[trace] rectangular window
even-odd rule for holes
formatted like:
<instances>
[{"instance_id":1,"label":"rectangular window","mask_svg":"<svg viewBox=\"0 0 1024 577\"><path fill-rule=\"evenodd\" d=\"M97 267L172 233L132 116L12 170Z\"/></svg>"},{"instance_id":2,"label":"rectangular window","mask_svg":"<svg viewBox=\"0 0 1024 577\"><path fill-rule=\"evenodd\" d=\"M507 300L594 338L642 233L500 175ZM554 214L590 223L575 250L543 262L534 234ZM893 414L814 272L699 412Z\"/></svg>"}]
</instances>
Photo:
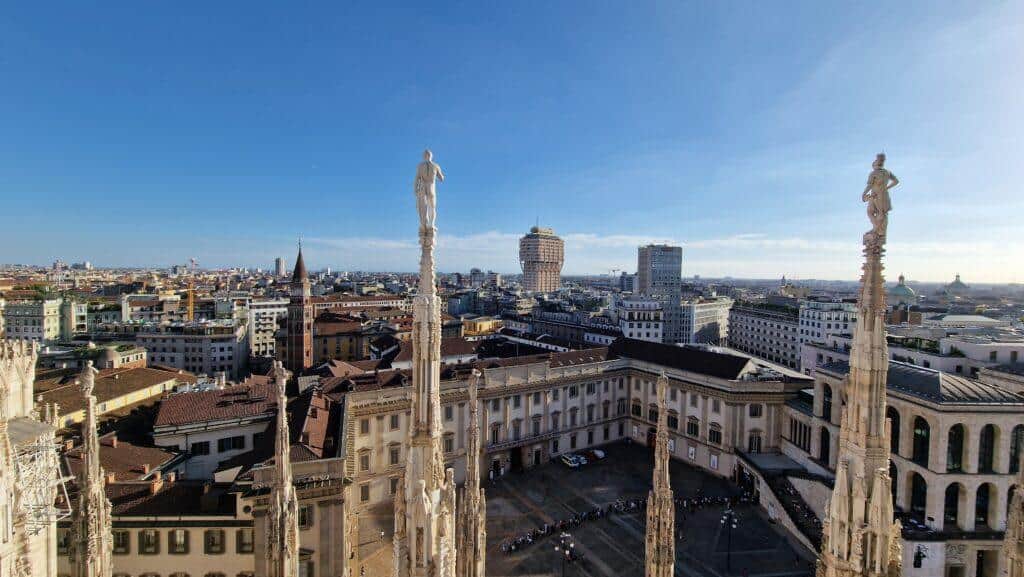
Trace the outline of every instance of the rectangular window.
<instances>
[{"instance_id":1,"label":"rectangular window","mask_svg":"<svg viewBox=\"0 0 1024 577\"><path fill-rule=\"evenodd\" d=\"M698 406L698 395L694 393L690 395L690 406L694 408Z\"/></svg>"},{"instance_id":2,"label":"rectangular window","mask_svg":"<svg viewBox=\"0 0 1024 577\"><path fill-rule=\"evenodd\" d=\"M175 529L168 532L168 553L173 554L187 554L189 550L188 530L180 529Z\"/></svg>"},{"instance_id":3,"label":"rectangular window","mask_svg":"<svg viewBox=\"0 0 1024 577\"><path fill-rule=\"evenodd\" d=\"M452 405L448 405L444 407L444 417L445 421L452 421L454 417L454 409Z\"/></svg>"},{"instance_id":4,"label":"rectangular window","mask_svg":"<svg viewBox=\"0 0 1024 577\"><path fill-rule=\"evenodd\" d=\"M593 383L587 383L586 388L586 393L587 395L591 395L595 393L595 384Z\"/></svg>"},{"instance_id":5,"label":"rectangular window","mask_svg":"<svg viewBox=\"0 0 1024 577\"><path fill-rule=\"evenodd\" d=\"M370 488L369 484L360 485L360 502L368 502L370 498Z\"/></svg>"},{"instance_id":6,"label":"rectangular window","mask_svg":"<svg viewBox=\"0 0 1024 577\"><path fill-rule=\"evenodd\" d=\"M209 529L204 532L204 552L207 554L222 554L225 550L225 534L224 530L216 529Z\"/></svg>"},{"instance_id":7,"label":"rectangular window","mask_svg":"<svg viewBox=\"0 0 1024 577\"><path fill-rule=\"evenodd\" d=\"M400 414L393 414L389 416L390 423L389 423L391 431L399 429L400 425ZM448 411L451 407L446 407L446 416Z\"/></svg>"},{"instance_id":8,"label":"rectangular window","mask_svg":"<svg viewBox=\"0 0 1024 577\"><path fill-rule=\"evenodd\" d=\"M365 472L370 470L370 456L369 452L365 452L359 455L359 467L360 471Z\"/></svg>"},{"instance_id":9,"label":"rectangular window","mask_svg":"<svg viewBox=\"0 0 1024 577\"><path fill-rule=\"evenodd\" d=\"M574 385L568 388L568 394L570 399L578 397L579 394L578 387Z\"/></svg>"},{"instance_id":10,"label":"rectangular window","mask_svg":"<svg viewBox=\"0 0 1024 577\"><path fill-rule=\"evenodd\" d=\"M245 436L232 436L234 437L223 438L218 440L218 452L225 452L235 450L241 450L245 448Z\"/></svg>"},{"instance_id":11,"label":"rectangular window","mask_svg":"<svg viewBox=\"0 0 1024 577\"><path fill-rule=\"evenodd\" d=\"M236 531L236 553L243 554L253 553L254 549L254 533L253 529L247 528L243 528Z\"/></svg>"},{"instance_id":12,"label":"rectangular window","mask_svg":"<svg viewBox=\"0 0 1024 577\"><path fill-rule=\"evenodd\" d=\"M207 440L202 442L196 442L192 443L191 447L191 451L192 455L206 455L210 454L210 444Z\"/></svg>"},{"instance_id":13,"label":"rectangular window","mask_svg":"<svg viewBox=\"0 0 1024 577\"><path fill-rule=\"evenodd\" d=\"M298 522L299 528L304 530L312 528L314 523L313 512L313 505L303 505L298 508Z\"/></svg>"},{"instance_id":14,"label":"rectangular window","mask_svg":"<svg viewBox=\"0 0 1024 577\"><path fill-rule=\"evenodd\" d=\"M554 401L558 401L559 399L559 393L560 389L556 388L552 390L552 400Z\"/></svg>"},{"instance_id":15,"label":"rectangular window","mask_svg":"<svg viewBox=\"0 0 1024 577\"><path fill-rule=\"evenodd\" d=\"M500 399L493 399L492 402L492 411L499 411L500 409Z\"/></svg>"},{"instance_id":16,"label":"rectangular window","mask_svg":"<svg viewBox=\"0 0 1024 577\"><path fill-rule=\"evenodd\" d=\"M553 454L557 454L559 451L559 444L558 439L554 439L553 441L552 439L552 449L551 449Z\"/></svg>"},{"instance_id":17,"label":"rectangular window","mask_svg":"<svg viewBox=\"0 0 1024 577\"><path fill-rule=\"evenodd\" d=\"M397 491L398 484L399 478L389 478L389 491L391 495L395 495Z\"/></svg>"},{"instance_id":18,"label":"rectangular window","mask_svg":"<svg viewBox=\"0 0 1024 577\"><path fill-rule=\"evenodd\" d=\"M359 426L360 434L364 435L369 434L370 426L369 419L364 419L359 420Z\"/></svg>"},{"instance_id":19,"label":"rectangular window","mask_svg":"<svg viewBox=\"0 0 1024 577\"><path fill-rule=\"evenodd\" d=\"M113 549L113 553L117 555L124 555L130 553L130 533L126 530L113 530L112 533Z\"/></svg>"},{"instance_id":20,"label":"rectangular window","mask_svg":"<svg viewBox=\"0 0 1024 577\"><path fill-rule=\"evenodd\" d=\"M572 449L576 449L577 445L577 435L573 433L570 437L570 448Z\"/></svg>"},{"instance_id":21,"label":"rectangular window","mask_svg":"<svg viewBox=\"0 0 1024 577\"><path fill-rule=\"evenodd\" d=\"M720 400L716 398L712 400L712 411L717 414L720 413L721 409L720 404Z\"/></svg>"},{"instance_id":22,"label":"rectangular window","mask_svg":"<svg viewBox=\"0 0 1024 577\"><path fill-rule=\"evenodd\" d=\"M520 408L521 404L521 395L516 395L512 397L513 401L513 408Z\"/></svg>"},{"instance_id":23,"label":"rectangular window","mask_svg":"<svg viewBox=\"0 0 1024 577\"><path fill-rule=\"evenodd\" d=\"M139 543L139 554L152 555L158 554L160 550L159 533L157 530L149 529L139 531L138 537Z\"/></svg>"},{"instance_id":24,"label":"rectangular window","mask_svg":"<svg viewBox=\"0 0 1024 577\"><path fill-rule=\"evenodd\" d=\"M446 453L450 453L454 451L454 437L450 435L446 435L443 439L443 451Z\"/></svg>"},{"instance_id":25,"label":"rectangular window","mask_svg":"<svg viewBox=\"0 0 1024 577\"><path fill-rule=\"evenodd\" d=\"M400 461L400 446L392 446L389 450L389 461L390 465L399 465Z\"/></svg>"}]
</instances>

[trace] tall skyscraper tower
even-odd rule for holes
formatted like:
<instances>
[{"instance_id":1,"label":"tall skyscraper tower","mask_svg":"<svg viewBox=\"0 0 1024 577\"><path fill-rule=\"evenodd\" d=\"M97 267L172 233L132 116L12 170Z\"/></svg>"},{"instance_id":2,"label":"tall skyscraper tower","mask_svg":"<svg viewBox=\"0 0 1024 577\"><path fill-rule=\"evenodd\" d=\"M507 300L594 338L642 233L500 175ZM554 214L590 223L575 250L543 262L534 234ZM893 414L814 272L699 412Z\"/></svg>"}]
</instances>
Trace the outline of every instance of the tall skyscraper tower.
<instances>
[{"instance_id":1,"label":"tall skyscraper tower","mask_svg":"<svg viewBox=\"0 0 1024 577\"><path fill-rule=\"evenodd\" d=\"M662 303L664 315L663 341L667 343L675 343L682 342L683 338L681 329L682 311L681 303L682 295L681 265L682 259L682 248L678 246L653 245L639 246L636 285L636 292L640 294L657 300Z\"/></svg>"},{"instance_id":2,"label":"tall skyscraper tower","mask_svg":"<svg viewBox=\"0 0 1024 577\"><path fill-rule=\"evenodd\" d=\"M560 287L560 274L564 261L564 241L555 234L552 228L531 227L530 233L521 238L519 255L524 277L523 285L525 290L533 292L554 292Z\"/></svg>"},{"instance_id":3,"label":"tall skyscraper tower","mask_svg":"<svg viewBox=\"0 0 1024 577\"><path fill-rule=\"evenodd\" d=\"M285 367L298 375L313 365L312 342L313 307L311 297L311 286L303 258L302 250L300 246L292 277L290 292L290 301L287 311L287 332L286 359Z\"/></svg>"},{"instance_id":4,"label":"tall skyscraper tower","mask_svg":"<svg viewBox=\"0 0 1024 577\"><path fill-rule=\"evenodd\" d=\"M880 156L870 177L871 195L865 192L873 227L864 237L865 261L858 303L859 320L855 325L850 357L850 368L845 384L846 405L842 413L839 448L835 485L822 526L822 546L817 568L817 577L899 577L902 573L902 540L900 523L895 521L890 478L890 431L886 416L886 393L888 356L884 317L886 305L881 259L886 239L888 203L889 173L881 165L885 158Z\"/></svg>"},{"instance_id":5,"label":"tall skyscraper tower","mask_svg":"<svg viewBox=\"0 0 1024 577\"><path fill-rule=\"evenodd\" d=\"M286 273L284 259L278 256L275 260L275 277L281 278L285 277Z\"/></svg>"}]
</instances>

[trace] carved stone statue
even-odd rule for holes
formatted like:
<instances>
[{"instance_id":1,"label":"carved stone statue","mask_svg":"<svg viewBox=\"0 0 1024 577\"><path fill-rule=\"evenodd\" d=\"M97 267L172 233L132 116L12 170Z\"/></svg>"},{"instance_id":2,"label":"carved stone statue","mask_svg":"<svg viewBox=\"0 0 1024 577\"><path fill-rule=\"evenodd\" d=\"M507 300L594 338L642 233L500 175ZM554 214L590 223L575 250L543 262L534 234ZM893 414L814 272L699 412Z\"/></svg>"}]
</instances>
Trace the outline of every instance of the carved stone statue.
<instances>
[{"instance_id":1,"label":"carved stone statue","mask_svg":"<svg viewBox=\"0 0 1024 577\"><path fill-rule=\"evenodd\" d=\"M432 160L432 152L428 148L423 154L424 160L418 166L414 184L414 188L420 220L420 229L421 233L433 231L436 217L436 180L444 181L444 175L439 165Z\"/></svg>"},{"instance_id":2,"label":"carved stone statue","mask_svg":"<svg viewBox=\"0 0 1024 577\"><path fill-rule=\"evenodd\" d=\"M888 214L891 209L891 201L889 190L899 184L899 180L889 171L884 166L886 158L885 153L879 153L872 165L873 169L868 178L866 186L862 194L862 200L868 203L867 212L873 227L871 232L878 238L884 238L886 234L888 221Z\"/></svg>"}]
</instances>

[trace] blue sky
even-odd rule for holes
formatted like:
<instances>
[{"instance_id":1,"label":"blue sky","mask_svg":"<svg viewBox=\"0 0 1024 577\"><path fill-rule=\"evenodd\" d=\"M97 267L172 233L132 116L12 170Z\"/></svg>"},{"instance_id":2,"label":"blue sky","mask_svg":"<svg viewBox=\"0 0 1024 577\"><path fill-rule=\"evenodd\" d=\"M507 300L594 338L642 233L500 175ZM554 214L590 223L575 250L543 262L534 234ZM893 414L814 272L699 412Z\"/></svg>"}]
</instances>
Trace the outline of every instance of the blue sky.
<instances>
[{"instance_id":1,"label":"blue sky","mask_svg":"<svg viewBox=\"0 0 1024 577\"><path fill-rule=\"evenodd\" d=\"M517 271L517 238L538 219L566 238L565 274L636 270L636 246L656 240L684 244L684 275L855 279L859 273L859 238L868 225L859 197L874 154L883 149L903 184L895 190L888 256L889 277L945 281L959 271L968 282L1023 282L1022 181L1024 3L941 2L859 3L782 2L566 2L446 3L83 2L70 4L16 3L0 13L0 196L6 217L0 231L0 262L91 261L100 266L172 264L197 256L201 266L271 266L274 256L294 257L296 237L303 235L311 268L414 270L416 217L410 182L423 147L430 146L449 177L439 188L440 269Z\"/></svg>"}]
</instances>

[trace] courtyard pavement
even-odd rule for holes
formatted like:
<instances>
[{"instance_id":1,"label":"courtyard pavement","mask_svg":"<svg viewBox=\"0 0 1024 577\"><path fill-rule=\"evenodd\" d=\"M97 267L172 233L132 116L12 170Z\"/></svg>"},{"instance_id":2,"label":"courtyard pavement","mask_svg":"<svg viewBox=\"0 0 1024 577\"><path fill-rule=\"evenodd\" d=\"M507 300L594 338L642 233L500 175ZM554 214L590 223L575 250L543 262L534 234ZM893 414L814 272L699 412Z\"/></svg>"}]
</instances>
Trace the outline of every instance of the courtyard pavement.
<instances>
[{"instance_id":1,"label":"courtyard pavement","mask_svg":"<svg viewBox=\"0 0 1024 577\"><path fill-rule=\"evenodd\" d=\"M645 498L650 488L654 454L648 448L626 443L617 443L604 447L608 458L573 471L555 461L522 473L512 473L486 486L488 539L487 577L558 577L563 575L562 557L554 548L557 537L544 537L512 554L503 553L502 544L530 530L624 499ZM682 530L683 540L676 543L676 575L691 577L809 577L813 575L813 554L787 535L782 527L770 522L762 510L754 505L739 505L736 509L739 520L730 537L720 521L724 506L714 505L690 511L677 506L676 531ZM581 560L565 564L564 573L567 577L642 577L644 573L644 538L646 511L643 507L632 513L614 513L599 520L583 521L579 527L569 530ZM389 576L391 569L391 508L386 508L361 517L359 557L368 577ZM740 494L730 482L674 460L670 472L676 498L702 496L723 497ZM380 530L386 531L383 542L379 536Z\"/></svg>"}]
</instances>

